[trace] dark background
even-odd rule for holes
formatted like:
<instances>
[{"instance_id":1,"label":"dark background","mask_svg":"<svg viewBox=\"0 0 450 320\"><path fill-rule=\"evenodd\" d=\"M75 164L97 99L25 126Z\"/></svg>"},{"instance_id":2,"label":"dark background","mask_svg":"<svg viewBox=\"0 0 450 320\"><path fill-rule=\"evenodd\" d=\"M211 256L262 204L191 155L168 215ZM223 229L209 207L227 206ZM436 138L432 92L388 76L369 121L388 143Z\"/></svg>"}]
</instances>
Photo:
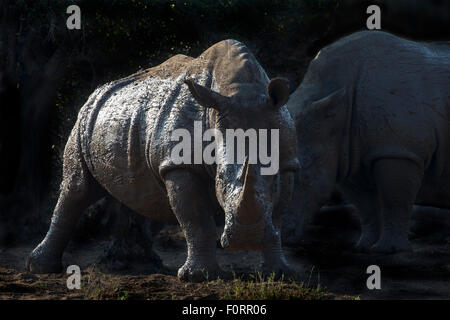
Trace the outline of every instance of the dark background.
<instances>
[{"instance_id":1,"label":"dark background","mask_svg":"<svg viewBox=\"0 0 450 320\"><path fill-rule=\"evenodd\" d=\"M158 64L178 53L195 56L222 39L233 38L243 42L250 48L270 76L284 76L290 80L292 92L299 84L308 64L320 48L349 33L365 29L368 4L378 4L382 9L382 29L415 40L450 40L450 0L388 0L384 1L322 0L220 0L216 1L196 0L79 0L23 1L1 0L0 5L0 244L9 245L43 235L47 229L52 211L57 199L61 173L64 145L76 118L79 109L96 87L109 81ZM75 3L81 8L82 30L66 30L66 7ZM93 232L86 223L78 233Z\"/></svg>"}]
</instances>

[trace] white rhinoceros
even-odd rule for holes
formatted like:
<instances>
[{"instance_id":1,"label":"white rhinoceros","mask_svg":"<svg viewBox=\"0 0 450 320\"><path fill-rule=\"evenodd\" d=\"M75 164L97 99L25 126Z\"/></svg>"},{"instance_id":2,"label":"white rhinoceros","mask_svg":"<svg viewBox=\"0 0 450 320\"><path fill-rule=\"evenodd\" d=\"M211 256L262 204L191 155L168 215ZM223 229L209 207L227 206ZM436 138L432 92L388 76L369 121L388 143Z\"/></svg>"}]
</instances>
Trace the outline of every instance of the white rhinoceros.
<instances>
[{"instance_id":1,"label":"white rhinoceros","mask_svg":"<svg viewBox=\"0 0 450 320\"><path fill-rule=\"evenodd\" d=\"M242 44L232 39L216 43L197 58L176 55L160 65L107 84L97 89L82 108L65 148L63 174L60 194L47 235L28 257L28 269L34 272L55 272L61 270L61 257L82 210L106 192L138 213L159 220L177 219L185 233L188 253L186 261L177 274L183 280L201 280L204 276L215 277L219 271L215 255L216 245L216 229L213 217L214 208L220 206L225 214L225 228L221 244L230 249L247 249L264 250L264 269L270 272L286 273L292 271L286 262L280 244L279 215L292 193L293 170L297 169L295 127L285 104L289 95L288 82L277 77L271 81L250 51ZM278 171L270 175L261 175L264 163L229 161L226 145L234 144L234 141L223 141L223 146L215 149L216 163L208 164L194 161L178 163L171 155L178 142L172 141L175 130L186 130L195 137L198 123L205 130L213 128L223 133L226 129L279 130L282 137L279 146L280 165ZM198 142L192 141L192 158L197 157ZM210 142L200 140L200 151ZM245 149L246 160L251 156Z\"/></svg>"}]
</instances>

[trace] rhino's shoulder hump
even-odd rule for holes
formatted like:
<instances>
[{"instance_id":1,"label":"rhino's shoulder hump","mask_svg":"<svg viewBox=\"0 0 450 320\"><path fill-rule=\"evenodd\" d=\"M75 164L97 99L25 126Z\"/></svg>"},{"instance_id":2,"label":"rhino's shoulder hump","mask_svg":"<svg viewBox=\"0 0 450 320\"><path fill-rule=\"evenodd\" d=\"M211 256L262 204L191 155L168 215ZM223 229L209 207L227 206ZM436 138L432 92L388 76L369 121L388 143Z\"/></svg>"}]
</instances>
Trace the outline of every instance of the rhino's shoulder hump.
<instances>
[{"instance_id":1,"label":"rhino's shoulder hump","mask_svg":"<svg viewBox=\"0 0 450 320\"><path fill-rule=\"evenodd\" d=\"M228 50L236 50L246 49L247 47L242 42L232 39L227 39L218 42L213 45L206 50L205 51L202 55L207 55L211 53L222 55L228 53Z\"/></svg>"},{"instance_id":2,"label":"rhino's shoulder hump","mask_svg":"<svg viewBox=\"0 0 450 320\"><path fill-rule=\"evenodd\" d=\"M156 66L143 70L137 72L125 78L126 79L131 79L138 80L147 78L152 77L157 77L162 79L171 78L176 78L180 76L190 65L194 59L194 58L181 54L177 54L160 64Z\"/></svg>"}]
</instances>

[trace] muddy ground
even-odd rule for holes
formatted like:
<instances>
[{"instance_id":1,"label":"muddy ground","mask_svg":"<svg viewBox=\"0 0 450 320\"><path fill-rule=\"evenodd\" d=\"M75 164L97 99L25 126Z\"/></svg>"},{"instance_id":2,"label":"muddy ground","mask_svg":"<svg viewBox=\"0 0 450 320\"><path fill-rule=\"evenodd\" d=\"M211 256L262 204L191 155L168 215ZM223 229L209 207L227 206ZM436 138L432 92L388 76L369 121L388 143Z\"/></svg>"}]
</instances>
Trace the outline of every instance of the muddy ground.
<instances>
[{"instance_id":1,"label":"muddy ground","mask_svg":"<svg viewBox=\"0 0 450 320\"><path fill-rule=\"evenodd\" d=\"M415 252L390 255L356 254L350 246L357 238L360 230L353 211L341 208L337 210L323 210L308 229L303 241L296 247L285 247L287 258L300 274L296 283L287 280L268 291L269 286L264 287L266 291L261 292L261 284L251 287L253 276L244 275L257 269L259 262L259 254L255 252L228 252L218 247L218 262L224 270L234 273L235 280L210 281L202 284L180 282L176 277L177 268L184 262L186 255L183 235L178 226L166 226L155 238L154 249L163 261L163 267L158 274L148 274L148 265L136 263L131 270L116 272L102 272L97 263L108 244L108 239L92 239L82 245L71 243L64 256L63 265L78 264L82 270L81 290L68 290L66 286L67 274L32 275L25 271L25 258L40 239L28 245L9 248L0 248L0 299L197 299L250 298L347 299L450 299L450 240L448 226L444 223L436 223L436 217L430 221L422 217L420 228L412 228L410 236ZM366 286L366 268L374 263L381 268L381 290L369 290ZM248 293L253 290L259 294Z\"/></svg>"}]
</instances>

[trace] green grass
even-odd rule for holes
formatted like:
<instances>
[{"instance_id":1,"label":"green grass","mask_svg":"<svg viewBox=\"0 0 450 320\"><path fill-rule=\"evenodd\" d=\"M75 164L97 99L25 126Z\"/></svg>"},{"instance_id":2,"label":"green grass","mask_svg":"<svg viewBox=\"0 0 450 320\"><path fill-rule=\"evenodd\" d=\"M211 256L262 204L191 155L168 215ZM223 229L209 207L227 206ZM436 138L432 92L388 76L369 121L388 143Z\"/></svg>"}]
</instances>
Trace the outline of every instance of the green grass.
<instances>
[{"instance_id":1,"label":"green grass","mask_svg":"<svg viewBox=\"0 0 450 320\"><path fill-rule=\"evenodd\" d=\"M225 293L219 298L222 300L302 300L318 300L326 298L328 294L322 290L320 286L313 288L306 286L303 282L297 283L294 281L287 281L282 277L275 281L275 273L266 278L259 273L257 273L252 276L250 280L244 280L240 278L236 278L228 283L220 283L226 287Z\"/></svg>"},{"instance_id":2,"label":"green grass","mask_svg":"<svg viewBox=\"0 0 450 320\"><path fill-rule=\"evenodd\" d=\"M157 280L148 282L145 277L130 280L118 275L111 275L103 273L94 268L87 271L87 278L82 284L82 299L105 300L158 299L176 300L181 299L200 299L237 300L302 300L345 299L358 299L358 297L344 296L336 296L320 286L310 286L310 279L300 282L283 277L276 279L275 274L265 277L258 271L249 276L234 276L232 280L226 280L218 278L200 283L185 283L172 276L168 276L163 282Z\"/></svg>"}]
</instances>

